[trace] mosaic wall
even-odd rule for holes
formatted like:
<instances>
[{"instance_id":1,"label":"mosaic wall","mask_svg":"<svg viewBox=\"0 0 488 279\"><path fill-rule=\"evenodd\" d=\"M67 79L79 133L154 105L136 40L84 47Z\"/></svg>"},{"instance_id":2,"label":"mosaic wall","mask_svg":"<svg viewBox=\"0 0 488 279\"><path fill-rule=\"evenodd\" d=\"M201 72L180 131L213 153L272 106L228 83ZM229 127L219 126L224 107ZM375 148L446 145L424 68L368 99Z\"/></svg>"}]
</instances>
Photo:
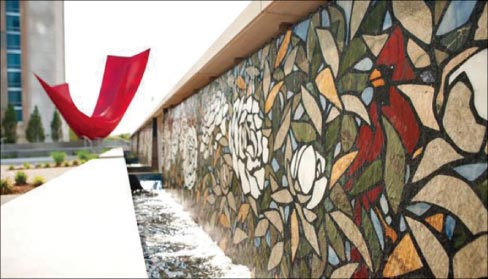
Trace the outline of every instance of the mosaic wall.
<instances>
[{"instance_id":1,"label":"mosaic wall","mask_svg":"<svg viewBox=\"0 0 488 279\"><path fill-rule=\"evenodd\" d=\"M140 163L146 165L151 166L152 164L152 122L151 125L148 125L142 129L139 133L138 138L139 142L138 151L138 157L140 161Z\"/></svg>"},{"instance_id":2,"label":"mosaic wall","mask_svg":"<svg viewBox=\"0 0 488 279\"><path fill-rule=\"evenodd\" d=\"M194 213L200 224L209 230L222 249L237 262L250 266L255 276L276 277L481 277L488 277L487 142L487 5L484 1L421 2L339 1L324 7L280 36L184 102L165 113L162 132L163 173L166 187L173 188Z\"/></svg>"},{"instance_id":3,"label":"mosaic wall","mask_svg":"<svg viewBox=\"0 0 488 279\"><path fill-rule=\"evenodd\" d=\"M131 139L130 151L136 153L137 153L138 149L137 148L137 134L135 134Z\"/></svg>"}]
</instances>

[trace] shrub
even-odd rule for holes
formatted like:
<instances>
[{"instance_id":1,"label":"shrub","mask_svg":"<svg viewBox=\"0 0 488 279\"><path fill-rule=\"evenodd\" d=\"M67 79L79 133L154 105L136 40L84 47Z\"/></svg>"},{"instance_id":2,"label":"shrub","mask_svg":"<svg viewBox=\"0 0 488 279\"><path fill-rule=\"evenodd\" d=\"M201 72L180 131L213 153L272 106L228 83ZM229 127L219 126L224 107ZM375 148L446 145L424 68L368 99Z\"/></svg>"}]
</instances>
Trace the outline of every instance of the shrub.
<instances>
[{"instance_id":1,"label":"shrub","mask_svg":"<svg viewBox=\"0 0 488 279\"><path fill-rule=\"evenodd\" d=\"M53 118L50 125L51 127L51 137L54 142L58 142L60 140L62 136L62 128L61 119L59 114L56 109L53 114Z\"/></svg>"},{"instance_id":2,"label":"shrub","mask_svg":"<svg viewBox=\"0 0 488 279\"><path fill-rule=\"evenodd\" d=\"M32 183L33 186L37 187L45 183L45 179L41 176L35 176Z\"/></svg>"},{"instance_id":3,"label":"shrub","mask_svg":"<svg viewBox=\"0 0 488 279\"><path fill-rule=\"evenodd\" d=\"M42 166L45 168L49 168L52 166L48 163L46 163Z\"/></svg>"},{"instance_id":4,"label":"shrub","mask_svg":"<svg viewBox=\"0 0 488 279\"><path fill-rule=\"evenodd\" d=\"M15 168L15 166L11 165L10 165L8 169L9 170L14 170Z\"/></svg>"},{"instance_id":5,"label":"shrub","mask_svg":"<svg viewBox=\"0 0 488 279\"><path fill-rule=\"evenodd\" d=\"M77 160L73 160L72 162L72 166L77 166L81 163Z\"/></svg>"},{"instance_id":6,"label":"shrub","mask_svg":"<svg viewBox=\"0 0 488 279\"><path fill-rule=\"evenodd\" d=\"M13 105L9 104L7 107L7 109L3 118L2 125L3 131L2 136L5 137L5 143L15 143L17 139L17 116L15 111Z\"/></svg>"},{"instance_id":7,"label":"shrub","mask_svg":"<svg viewBox=\"0 0 488 279\"><path fill-rule=\"evenodd\" d=\"M68 161L66 161L63 163L63 167L69 167L70 165Z\"/></svg>"},{"instance_id":8,"label":"shrub","mask_svg":"<svg viewBox=\"0 0 488 279\"><path fill-rule=\"evenodd\" d=\"M15 178L15 184L18 185L23 185L27 183L27 176L24 172L20 171L16 173Z\"/></svg>"},{"instance_id":9,"label":"shrub","mask_svg":"<svg viewBox=\"0 0 488 279\"><path fill-rule=\"evenodd\" d=\"M35 168L42 168L42 164L39 163L35 165Z\"/></svg>"},{"instance_id":10,"label":"shrub","mask_svg":"<svg viewBox=\"0 0 488 279\"><path fill-rule=\"evenodd\" d=\"M31 165L30 164L26 162L27 163L23 163L23 165L24 169L30 169L31 167Z\"/></svg>"},{"instance_id":11,"label":"shrub","mask_svg":"<svg viewBox=\"0 0 488 279\"><path fill-rule=\"evenodd\" d=\"M89 152L86 150L80 150L76 152L76 154L79 160L86 160L84 161L88 160Z\"/></svg>"},{"instance_id":12,"label":"shrub","mask_svg":"<svg viewBox=\"0 0 488 279\"><path fill-rule=\"evenodd\" d=\"M65 160L66 156L66 154L65 152L55 151L57 152L53 152L50 154L54 161L56 165L56 166L60 166Z\"/></svg>"},{"instance_id":13,"label":"shrub","mask_svg":"<svg viewBox=\"0 0 488 279\"><path fill-rule=\"evenodd\" d=\"M11 183L9 179L7 178L5 179L1 179L0 182L0 194L11 194L13 192L13 188Z\"/></svg>"},{"instance_id":14,"label":"shrub","mask_svg":"<svg viewBox=\"0 0 488 279\"><path fill-rule=\"evenodd\" d=\"M44 142L45 138L44 129L42 125L41 117L37 106L35 106L34 111L31 115L27 125L26 134L26 139L30 142Z\"/></svg>"},{"instance_id":15,"label":"shrub","mask_svg":"<svg viewBox=\"0 0 488 279\"><path fill-rule=\"evenodd\" d=\"M79 160L83 162L83 161L87 162L86 161L97 158L98 156L98 155L94 153L90 153L89 151L85 150L80 150L76 152L76 154Z\"/></svg>"}]
</instances>

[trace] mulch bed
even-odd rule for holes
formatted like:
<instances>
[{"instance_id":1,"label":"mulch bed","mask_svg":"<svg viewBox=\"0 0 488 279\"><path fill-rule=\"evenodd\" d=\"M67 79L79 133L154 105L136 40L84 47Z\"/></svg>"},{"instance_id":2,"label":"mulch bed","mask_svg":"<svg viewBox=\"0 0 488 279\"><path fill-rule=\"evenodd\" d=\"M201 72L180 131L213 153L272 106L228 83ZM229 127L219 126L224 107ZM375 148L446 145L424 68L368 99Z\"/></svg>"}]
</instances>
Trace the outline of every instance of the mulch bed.
<instances>
[{"instance_id":1,"label":"mulch bed","mask_svg":"<svg viewBox=\"0 0 488 279\"><path fill-rule=\"evenodd\" d=\"M13 185L12 187L13 191L12 194L20 194L25 193L37 187L35 187L29 184L26 184L22 185Z\"/></svg>"}]
</instances>

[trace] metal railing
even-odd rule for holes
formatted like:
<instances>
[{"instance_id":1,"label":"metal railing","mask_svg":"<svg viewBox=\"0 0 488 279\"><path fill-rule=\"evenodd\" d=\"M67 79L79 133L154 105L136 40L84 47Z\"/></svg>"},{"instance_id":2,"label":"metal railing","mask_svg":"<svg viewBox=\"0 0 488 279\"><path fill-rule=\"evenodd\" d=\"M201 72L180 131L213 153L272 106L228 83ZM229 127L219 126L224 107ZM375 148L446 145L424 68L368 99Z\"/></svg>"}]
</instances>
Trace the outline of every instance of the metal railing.
<instances>
[{"instance_id":1,"label":"metal railing","mask_svg":"<svg viewBox=\"0 0 488 279\"><path fill-rule=\"evenodd\" d=\"M108 140L90 142L86 140L82 140L70 142L33 143L19 144L0 144L0 158L15 158L45 156L50 156L50 153L56 151L61 151L65 152L69 155L75 155L77 151L84 150L99 153L105 149L121 147L125 150L129 150L131 143L121 140L106 139Z\"/></svg>"}]
</instances>

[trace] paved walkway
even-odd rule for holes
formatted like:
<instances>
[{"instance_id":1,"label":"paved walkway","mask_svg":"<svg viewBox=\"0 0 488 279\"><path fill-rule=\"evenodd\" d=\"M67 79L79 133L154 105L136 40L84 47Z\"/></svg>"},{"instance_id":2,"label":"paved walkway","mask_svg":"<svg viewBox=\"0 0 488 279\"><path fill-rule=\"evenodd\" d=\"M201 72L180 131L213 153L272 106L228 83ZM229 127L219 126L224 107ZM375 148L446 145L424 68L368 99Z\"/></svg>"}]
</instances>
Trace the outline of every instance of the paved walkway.
<instances>
[{"instance_id":1,"label":"paved walkway","mask_svg":"<svg viewBox=\"0 0 488 279\"><path fill-rule=\"evenodd\" d=\"M124 157L92 160L1 206L1 278L14 277L31 278L35 277L64 278L72 277L85 278L93 277L128 278L147 278L143 256Z\"/></svg>"},{"instance_id":2,"label":"paved walkway","mask_svg":"<svg viewBox=\"0 0 488 279\"><path fill-rule=\"evenodd\" d=\"M9 195L0 195L0 205L4 205L3 204L12 200L20 196L22 194L13 194Z\"/></svg>"},{"instance_id":3,"label":"paved walkway","mask_svg":"<svg viewBox=\"0 0 488 279\"><path fill-rule=\"evenodd\" d=\"M51 180L57 177L70 170L74 169L74 167L61 167L45 168L41 168L37 169L35 168L19 170L8 170L8 166L2 165L1 167L0 165L1 173L0 177L3 179L8 177L13 184L15 175L18 171L22 171L26 174L28 178L28 183L36 176L42 176L46 182Z\"/></svg>"}]
</instances>

